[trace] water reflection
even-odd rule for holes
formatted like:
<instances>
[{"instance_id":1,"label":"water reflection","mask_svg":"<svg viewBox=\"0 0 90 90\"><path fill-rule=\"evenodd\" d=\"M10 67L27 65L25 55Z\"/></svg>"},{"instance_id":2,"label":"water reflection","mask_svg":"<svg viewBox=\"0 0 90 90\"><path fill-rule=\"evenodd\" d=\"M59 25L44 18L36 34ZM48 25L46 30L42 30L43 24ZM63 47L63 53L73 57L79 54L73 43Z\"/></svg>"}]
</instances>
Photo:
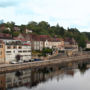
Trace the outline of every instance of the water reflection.
<instances>
[{"instance_id":1,"label":"water reflection","mask_svg":"<svg viewBox=\"0 0 90 90\"><path fill-rule=\"evenodd\" d=\"M55 66L40 68L33 69L21 70L14 72L12 72L4 74L0 74L0 90L81 90L82 81L84 82L84 81L89 83L88 80L89 79L90 79L89 75L90 73L90 69L87 69L86 64L82 64L84 65L78 65L79 69L73 69L73 67L71 68L66 67L60 68L59 66ZM88 89L82 89L83 90L90 90L90 88L88 85ZM82 77L82 75L80 74L87 75ZM77 88L75 87L77 84ZM87 72L87 73L84 72L88 71ZM80 84L80 88L79 86ZM84 79L86 80L83 80Z\"/></svg>"}]
</instances>

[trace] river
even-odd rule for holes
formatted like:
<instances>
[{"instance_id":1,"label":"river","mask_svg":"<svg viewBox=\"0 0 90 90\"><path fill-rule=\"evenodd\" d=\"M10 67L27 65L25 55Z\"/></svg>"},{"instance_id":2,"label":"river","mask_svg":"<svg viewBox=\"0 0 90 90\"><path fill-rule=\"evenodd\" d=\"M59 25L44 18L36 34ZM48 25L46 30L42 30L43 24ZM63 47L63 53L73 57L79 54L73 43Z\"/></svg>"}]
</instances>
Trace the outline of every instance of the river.
<instances>
[{"instance_id":1,"label":"river","mask_svg":"<svg viewBox=\"0 0 90 90\"><path fill-rule=\"evenodd\" d=\"M67 68L69 67L60 68L57 66L51 66L53 67L48 67L38 68L40 69L36 68L32 69L20 70L13 72L6 73L0 74L0 90L90 90L90 69L84 68L79 68L81 69L75 68Z\"/></svg>"}]
</instances>

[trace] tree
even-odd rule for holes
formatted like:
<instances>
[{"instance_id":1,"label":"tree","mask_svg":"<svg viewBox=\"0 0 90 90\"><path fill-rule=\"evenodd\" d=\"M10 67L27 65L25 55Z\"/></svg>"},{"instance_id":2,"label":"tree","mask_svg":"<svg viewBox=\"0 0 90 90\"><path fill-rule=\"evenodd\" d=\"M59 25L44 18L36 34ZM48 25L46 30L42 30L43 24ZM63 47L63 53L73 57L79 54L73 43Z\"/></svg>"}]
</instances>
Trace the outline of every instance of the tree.
<instances>
[{"instance_id":1,"label":"tree","mask_svg":"<svg viewBox=\"0 0 90 90\"><path fill-rule=\"evenodd\" d=\"M12 33L11 32L7 30L3 30L3 33L8 34Z\"/></svg>"},{"instance_id":2,"label":"tree","mask_svg":"<svg viewBox=\"0 0 90 90\"><path fill-rule=\"evenodd\" d=\"M17 37L20 33L21 32L13 32L12 36L13 34L13 37Z\"/></svg>"},{"instance_id":3,"label":"tree","mask_svg":"<svg viewBox=\"0 0 90 90\"><path fill-rule=\"evenodd\" d=\"M65 30L64 28L59 26L59 24L57 24L56 27L56 31L55 31L57 35L59 35L63 37L64 36Z\"/></svg>"},{"instance_id":4,"label":"tree","mask_svg":"<svg viewBox=\"0 0 90 90\"><path fill-rule=\"evenodd\" d=\"M26 25L21 25L20 27L21 33L24 33L26 28Z\"/></svg>"},{"instance_id":5,"label":"tree","mask_svg":"<svg viewBox=\"0 0 90 90\"><path fill-rule=\"evenodd\" d=\"M86 47L86 37L82 34L80 35L79 36L77 41L79 46L79 47L84 48Z\"/></svg>"},{"instance_id":6,"label":"tree","mask_svg":"<svg viewBox=\"0 0 90 90\"><path fill-rule=\"evenodd\" d=\"M42 52L45 57L47 54L52 54L53 50L52 52L52 49L48 48L43 48Z\"/></svg>"},{"instance_id":7,"label":"tree","mask_svg":"<svg viewBox=\"0 0 90 90\"><path fill-rule=\"evenodd\" d=\"M14 27L15 26L15 22L11 21L12 22L7 22L7 28L8 26L11 30L12 37L13 37Z\"/></svg>"},{"instance_id":8,"label":"tree","mask_svg":"<svg viewBox=\"0 0 90 90\"><path fill-rule=\"evenodd\" d=\"M21 55L16 55L16 57L15 57L17 61L17 62L21 59Z\"/></svg>"}]
</instances>

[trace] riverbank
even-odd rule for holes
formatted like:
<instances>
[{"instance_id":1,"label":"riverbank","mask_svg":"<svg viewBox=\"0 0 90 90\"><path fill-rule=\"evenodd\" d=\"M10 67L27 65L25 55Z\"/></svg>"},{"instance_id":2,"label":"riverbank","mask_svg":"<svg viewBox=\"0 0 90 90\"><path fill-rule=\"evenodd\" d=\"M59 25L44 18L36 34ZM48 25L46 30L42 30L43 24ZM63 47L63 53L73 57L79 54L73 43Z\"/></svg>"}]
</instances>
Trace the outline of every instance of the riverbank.
<instances>
[{"instance_id":1,"label":"riverbank","mask_svg":"<svg viewBox=\"0 0 90 90\"><path fill-rule=\"evenodd\" d=\"M0 73L7 72L9 72L19 70L25 69L32 68L42 67L51 65L58 64L70 63L74 62L85 61L90 60L90 55L82 55L80 56L76 56L70 57L66 58L68 57L57 59L47 60L41 61L31 62L27 63L15 64L6 64L0 65Z\"/></svg>"}]
</instances>

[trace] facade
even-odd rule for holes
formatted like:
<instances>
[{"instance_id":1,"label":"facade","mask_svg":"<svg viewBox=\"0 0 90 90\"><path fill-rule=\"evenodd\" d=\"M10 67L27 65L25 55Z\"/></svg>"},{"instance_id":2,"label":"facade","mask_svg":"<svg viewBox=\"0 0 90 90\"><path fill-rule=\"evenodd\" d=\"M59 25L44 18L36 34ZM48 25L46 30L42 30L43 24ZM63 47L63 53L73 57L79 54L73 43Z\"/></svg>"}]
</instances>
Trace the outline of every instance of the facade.
<instances>
[{"instance_id":1,"label":"facade","mask_svg":"<svg viewBox=\"0 0 90 90\"><path fill-rule=\"evenodd\" d=\"M59 50L64 50L64 43L63 39L57 38L50 38L52 39L47 39L44 43L44 47L47 48L51 48L52 49L53 48Z\"/></svg>"},{"instance_id":2,"label":"facade","mask_svg":"<svg viewBox=\"0 0 90 90\"><path fill-rule=\"evenodd\" d=\"M45 48L52 48L50 49L55 48L57 48L59 50L63 50L64 48L64 40L60 38L53 38L47 35L38 35L34 34L30 33L32 34L21 34L15 39L18 40L23 40L24 42L24 39L31 41L31 44L32 50L38 50L42 51L44 47Z\"/></svg>"},{"instance_id":3,"label":"facade","mask_svg":"<svg viewBox=\"0 0 90 90\"><path fill-rule=\"evenodd\" d=\"M32 33L32 30L25 29L25 31L28 35L28 33Z\"/></svg>"},{"instance_id":4,"label":"facade","mask_svg":"<svg viewBox=\"0 0 90 90\"><path fill-rule=\"evenodd\" d=\"M14 31L20 31L20 28L17 26L15 26L14 29Z\"/></svg>"},{"instance_id":5,"label":"facade","mask_svg":"<svg viewBox=\"0 0 90 90\"><path fill-rule=\"evenodd\" d=\"M22 86L27 85L29 87L31 83L31 70L29 69L26 70L18 71L10 73L6 73L6 89L8 89L18 86ZM18 74L19 72L19 76Z\"/></svg>"},{"instance_id":6,"label":"facade","mask_svg":"<svg viewBox=\"0 0 90 90\"><path fill-rule=\"evenodd\" d=\"M86 47L88 49L90 49L90 42L87 42Z\"/></svg>"},{"instance_id":7,"label":"facade","mask_svg":"<svg viewBox=\"0 0 90 90\"><path fill-rule=\"evenodd\" d=\"M15 61L18 59L16 58L19 54L20 57L20 60L25 60L26 61L31 59L31 46L29 41L25 42L27 41L23 42L18 40L4 40L6 39L3 40L5 44L5 63L9 63L11 61Z\"/></svg>"},{"instance_id":8,"label":"facade","mask_svg":"<svg viewBox=\"0 0 90 90\"><path fill-rule=\"evenodd\" d=\"M76 41L72 38L71 40L71 38L67 38L64 40L64 44L65 50L79 51L78 50L78 45Z\"/></svg>"},{"instance_id":9,"label":"facade","mask_svg":"<svg viewBox=\"0 0 90 90\"><path fill-rule=\"evenodd\" d=\"M31 39L32 43L32 50L40 50L40 51L44 49L42 48L48 48L52 49L53 48L57 48L59 50L63 50L64 48L64 40L59 38L53 38L47 35L31 35L32 37L31 36L32 40Z\"/></svg>"},{"instance_id":10,"label":"facade","mask_svg":"<svg viewBox=\"0 0 90 90\"><path fill-rule=\"evenodd\" d=\"M3 41L1 39L0 42L0 63L4 63L5 61L5 45Z\"/></svg>"}]
</instances>

